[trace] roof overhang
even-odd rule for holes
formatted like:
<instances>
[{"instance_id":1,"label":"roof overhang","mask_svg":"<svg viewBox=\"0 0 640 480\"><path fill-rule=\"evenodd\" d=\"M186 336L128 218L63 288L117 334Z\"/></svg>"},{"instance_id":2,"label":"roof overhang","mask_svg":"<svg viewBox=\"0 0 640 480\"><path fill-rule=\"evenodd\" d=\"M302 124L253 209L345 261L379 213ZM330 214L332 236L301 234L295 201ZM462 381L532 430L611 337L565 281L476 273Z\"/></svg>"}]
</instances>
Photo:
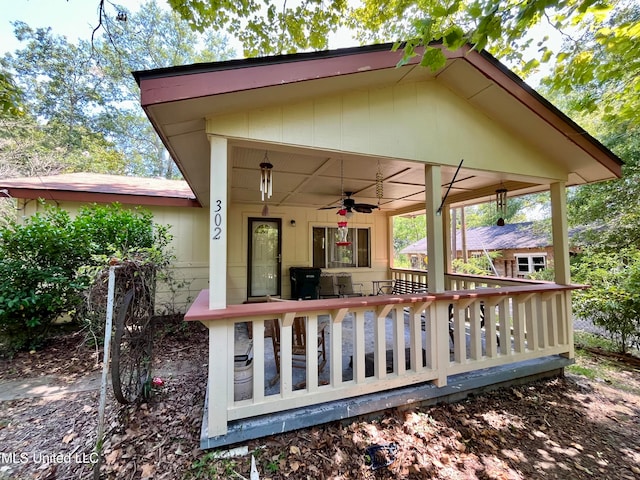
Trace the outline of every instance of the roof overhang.
<instances>
[{"instance_id":1,"label":"roof overhang","mask_svg":"<svg viewBox=\"0 0 640 480\"><path fill-rule=\"evenodd\" d=\"M178 180L133 177L88 173L72 173L40 177L12 178L0 180L0 190L5 197L21 199L41 199L60 202L101 203L116 203L149 206L186 207L201 207L186 182Z\"/></svg>"},{"instance_id":2,"label":"roof overhang","mask_svg":"<svg viewBox=\"0 0 640 480\"><path fill-rule=\"evenodd\" d=\"M615 155L489 54L466 47L454 52L445 51L448 63L436 73L420 66L418 56L399 67L402 51L392 51L391 44L183 66L133 73L141 89L141 103L151 122L202 205L208 205L210 151L206 131L206 118L305 100L311 95L320 97L342 92L427 79L439 82L518 138L532 145L567 172L567 185L578 185L620 177L622 162ZM374 202L372 177L360 173L371 169L371 158L360 157L352 152L318 151L298 145L274 145L253 143L246 139L231 139L234 177L247 181L246 175L235 175L253 166L255 176L265 150L279 157L279 175L297 176L282 195L282 205L296 204L293 199L307 198L303 204L312 207L327 205L336 194L333 190L323 196L312 192L304 197L305 188L321 183L329 160L335 172L335 157L348 158L355 176L345 175L345 184L351 179L354 186L347 189L359 193L359 201ZM544 180L513 175L508 177L462 169L459 177L468 179L467 184L455 181L448 202L450 206L477 203L490 199L499 185L507 185L511 196L549 189ZM413 166L406 158L381 158L387 170L385 182L394 192L394 201L386 202L387 210L408 211L424 205L417 183L392 181ZM301 154L314 163L315 169L304 174L295 171L288 159ZM455 165L443 167L443 195L453 177ZM232 196L243 189L231 183L232 200L245 201ZM414 165L413 176L421 177L420 165ZM328 175L335 184L335 175ZM294 190L301 195L289 195Z\"/></svg>"}]
</instances>

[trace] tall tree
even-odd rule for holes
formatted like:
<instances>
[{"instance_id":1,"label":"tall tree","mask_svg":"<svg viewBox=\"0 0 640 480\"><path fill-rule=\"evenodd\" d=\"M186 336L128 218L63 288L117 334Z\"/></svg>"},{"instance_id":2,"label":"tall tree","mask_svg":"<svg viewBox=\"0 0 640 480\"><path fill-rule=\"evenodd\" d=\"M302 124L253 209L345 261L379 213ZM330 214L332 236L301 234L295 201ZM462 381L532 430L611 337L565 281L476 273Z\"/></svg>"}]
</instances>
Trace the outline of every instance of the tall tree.
<instances>
[{"instance_id":1,"label":"tall tree","mask_svg":"<svg viewBox=\"0 0 640 480\"><path fill-rule=\"evenodd\" d=\"M23 22L16 22L14 26L16 36L26 46L12 54L7 54L2 60L3 67L13 72L16 83L24 94L24 115L5 114L0 117L0 122L3 126L0 135L0 157L3 161L2 176L26 176L45 175L67 171L88 170L98 172L124 173L124 158L99 130L96 113L105 107L101 92L101 78L94 72L89 43L81 42L77 45L68 44L66 38L53 35L51 29L33 29Z\"/></svg>"},{"instance_id":2,"label":"tall tree","mask_svg":"<svg viewBox=\"0 0 640 480\"><path fill-rule=\"evenodd\" d=\"M108 108L101 117L101 130L116 142L119 148L129 160L130 173L171 178L180 174L175 169L173 162L151 126L139 105L139 90L131 74L132 71L173 66L197 62L207 62L229 58L233 52L228 48L226 39L211 32L205 35L198 35L175 13L159 7L155 0L142 4L136 14L119 7L119 12L126 15L127 21L118 21L116 16L108 15L103 18L106 33L94 43L94 56L105 83L105 100Z\"/></svg>"},{"instance_id":3,"label":"tall tree","mask_svg":"<svg viewBox=\"0 0 640 480\"><path fill-rule=\"evenodd\" d=\"M608 124L625 124L635 129L640 123L640 54L640 4L635 1L617 1L616 7L600 22L582 24L580 29L576 30L576 39L568 37L565 41L554 70L544 83L553 90L560 93L559 98L570 109L579 114L595 134L602 133L602 125L596 126L593 119L601 119Z\"/></svg>"},{"instance_id":4,"label":"tall tree","mask_svg":"<svg viewBox=\"0 0 640 480\"><path fill-rule=\"evenodd\" d=\"M38 127L47 138L42 144L65 155L47 155L47 159L58 159L61 163L55 168L49 163L46 169L36 169L41 174L64 170L83 170L151 176L175 177L179 174L164 147L148 122L139 104L139 90L130 71L227 58L231 54L224 39L211 32L205 35L197 35L172 11L159 8L154 1L147 1L136 14L120 9L128 21L117 21L115 15L103 15L103 30L92 42L82 40L75 44L47 29L33 29L21 21L14 24L16 37L23 43L23 47L2 59L2 68L12 74L16 84L24 93L25 108L31 113L24 129L18 129L9 134L13 141L0 151L3 156L14 146L13 156L24 151L24 143L32 144L31 138L20 141L19 133ZM22 158L11 171L33 172L37 162ZM19 165L32 167L22 169Z\"/></svg>"},{"instance_id":5,"label":"tall tree","mask_svg":"<svg viewBox=\"0 0 640 480\"><path fill-rule=\"evenodd\" d=\"M640 97L637 93L640 89L640 60L637 53L640 49L640 5L631 3L617 11L608 24L599 29L589 28L585 30L581 43L573 45L571 53L544 83L550 90L547 94L624 160L622 179L571 189L569 199L570 221L575 224L584 224L600 225L598 232L589 239L605 249L616 251L633 246L640 247L640 213L636 210L640 200ZM570 77L573 89L564 89L558 80L559 76ZM615 31L616 40L605 45L601 43L602 36Z\"/></svg>"}]
</instances>

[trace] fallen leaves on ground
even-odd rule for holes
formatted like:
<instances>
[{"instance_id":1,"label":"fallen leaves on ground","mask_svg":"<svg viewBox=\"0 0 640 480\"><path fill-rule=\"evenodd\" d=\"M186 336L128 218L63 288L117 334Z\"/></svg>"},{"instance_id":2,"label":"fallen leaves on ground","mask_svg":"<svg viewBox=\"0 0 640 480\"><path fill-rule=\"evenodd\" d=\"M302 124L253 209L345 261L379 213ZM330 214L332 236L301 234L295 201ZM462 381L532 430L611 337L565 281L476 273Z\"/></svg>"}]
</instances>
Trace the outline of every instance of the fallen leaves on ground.
<instances>
[{"instance_id":1,"label":"fallen leaves on ground","mask_svg":"<svg viewBox=\"0 0 640 480\"><path fill-rule=\"evenodd\" d=\"M252 455L262 480L299 479L471 479L603 478L638 479L640 460L640 373L632 367L619 373L634 390L619 390L606 383L570 376L490 391L455 404L388 410L378 417L333 423L246 442L248 454L233 458L220 458L217 451L198 449L206 383L206 332L192 335L168 335L158 338L155 361L158 368L179 363L193 366L163 377L164 385L154 389L150 401L141 405L119 406L110 396L106 413L106 435L101 458L101 479L144 479L249 478ZM98 392L87 392L58 397L38 398L0 403L0 444L3 452L43 452L91 456L96 439ZM92 478L92 464L74 460L70 463L50 464L31 462L0 466L0 478ZM366 452L371 445L397 445L383 452L383 461L392 460L391 465L374 470ZM41 368L31 362L28 370L36 375L47 373L48 362ZM64 350L57 349L57 360L64 366ZM77 355L76 349L66 349L69 355ZM24 371L20 365L13 365L14 371Z\"/></svg>"}]
</instances>

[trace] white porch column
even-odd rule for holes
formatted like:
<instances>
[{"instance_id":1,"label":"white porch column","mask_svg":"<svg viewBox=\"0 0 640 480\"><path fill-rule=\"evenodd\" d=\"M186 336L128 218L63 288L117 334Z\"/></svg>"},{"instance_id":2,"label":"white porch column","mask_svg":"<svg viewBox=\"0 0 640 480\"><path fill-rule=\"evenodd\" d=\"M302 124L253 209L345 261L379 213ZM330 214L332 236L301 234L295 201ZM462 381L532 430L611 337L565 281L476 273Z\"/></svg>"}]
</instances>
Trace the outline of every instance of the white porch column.
<instances>
[{"instance_id":1,"label":"white porch column","mask_svg":"<svg viewBox=\"0 0 640 480\"><path fill-rule=\"evenodd\" d=\"M552 234L554 254L555 281L559 284L567 285L571 283L569 256L569 245L568 230L567 211L566 186L566 182L557 182L550 185L552 220Z\"/></svg>"},{"instance_id":2,"label":"white porch column","mask_svg":"<svg viewBox=\"0 0 640 480\"><path fill-rule=\"evenodd\" d=\"M209 309L226 308L227 274L227 235L228 231L227 224L228 198L227 186L228 164L228 147L226 138L209 136L210 147L210 241L209 264Z\"/></svg>"},{"instance_id":3,"label":"white porch column","mask_svg":"<svg viewBox=\"0 0 640 480\"><path fill-rule=\"evenodd\" d=\"M209 310L226 308L227 262L227 237L228 191L227 187L228 163L228 147L226 138L209 136L210 148L210 222L209 281ZM208 389L207 415L208 437L227 434L227 410L229 398L233 399L233 391L230 391L234 366L230 359L229 347L230 343L227 322L220 320L206 322L209 332Z\"/></svg>"},{"instance_id":4,"label":"white porch column","mask_svg":"<svg viewBox=\"0 0 640 480\"><path fill-rule=\"evenodd\" d=\"M552 232L554 255L555 281L559 284L567 285L571 284L569 246L566 189L566 182L557 182L550 185L552 220ZM573 318L571 300L572 295L569 290L565 295L565 299L562 303L563 312L558 312L558 318L565 321L565 325L560 324L558 327L566 331L569 342L569 351L563 355L570 359L574 358L573 327Z\"/></svg>"},{"instance_id":5,"label":"white porch column","mask_svg":"<svg viewBox=\"0 0 640 480\"><path fill-rule=\"evenodd\" d=\"M439 208L441 201L441 167L437 166L425 165L425 194L427 242L428 267L428 291L432 293L440 293L445 291L444 260L445 253L444 244L443 217L435 212Z\"/></svg>"}]
</instances>

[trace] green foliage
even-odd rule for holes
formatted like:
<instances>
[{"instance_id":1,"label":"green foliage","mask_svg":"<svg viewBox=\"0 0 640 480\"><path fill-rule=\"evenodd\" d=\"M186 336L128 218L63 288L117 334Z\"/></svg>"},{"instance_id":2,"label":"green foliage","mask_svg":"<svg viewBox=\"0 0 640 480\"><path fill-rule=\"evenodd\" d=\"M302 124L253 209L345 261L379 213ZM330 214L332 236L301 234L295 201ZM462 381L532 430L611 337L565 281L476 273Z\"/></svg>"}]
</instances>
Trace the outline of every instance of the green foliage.
<instances>
[{"instance_id":1,"label":"green foliage","mask_svg":"<svg viewBox=\"0 0 640 480\"><path fill-rule=\"evenodd\" d=\"M236 474L237 463L235 459L221 458L218 451L206 453L194 461L185 476L187 480L196 479L225 478L233 478Z\"/></svg>"},{"instance_id":2,"label":"green foliage","mask_svg":"<svg viewBox=\"0 0 640 480\"><path fill-rule=\"evenodd\" d=\"M151 248L154 244L153 216L149 211L139 208L131 210L123 208L119 203L108 205L99 205L95 204L82 207L77 216L74 223L76 227L84 232L89 242L89 251L91 255L115 255L126 256L127 252L132 249Z\"/></svg>"},{"instance_id":3,"label":"green foliage","mask_svg":"<svg viewBox=\"0 0 640 480\"><path fill-rule=\"evenodd\" d=\"M102 21L104 35L97 35L92 43L84 40L73 43L48 28L33 28L23 22L14 22L14 33L22 47L0 59L0 104L4 91L22 92L20 105L28 118L22 123L26 128L0 128L0 136L9 137L6 146L0 143L0 162L11 167L7 172L0 170L0 176L20 176L47 175L61 172L78 171L174 178L180 175L168 153L140 107L139 90L131 71L228 58L230 53L225 40L210 32L203 36L195 34L175 13L161 8L153 1L147 1L135 15L128 12L128 22L119 22L105 12ZM12 84L17 90L6 90ZM29 133L37 131L37 139ZM4 84L3 79L14 81ZM13 125L19 122L11 118Z\"/></svg>"},{"instance_id":4,"label":"green foliage","mask_svg":"<svg viewBox=\"0 0 640 480\"><path fill-rule=\"evenodd\" d=\"M528 214L532 212L539 214L547 208L549 204L548 194L532 194L518 197L512 197L508 198L506 216L504 217L505 223L510 224L523 222L528 220ZM500 216L496 208L495 201L487 203L481 204L465 208L465 219L467 228L471 228L496 225L497 220Z\"/></svg>"},{"instance_id":5,"label":"green foliage","mask_svg":"<svg viewBox=\"0 0 640 480\"><path fill-rule=\"evenodd\" d=\"M493 275L493 270L491 262L493 262L500 257L500 252L490 252L488 258L486 255L479 257L474 257L470 258L465 262L459 258L453 260L452 264L453 272L460 273L471 275Z\"/></svg>"},{"instance_id":6,"label":"green foliage","mask_svg":"<svg viewBox=\"0 0 640 480\"><path fill-rule=\"evenodd\" d=\"M15 83L11 75L6 72L0 71L0 115L5 115L18 116L23 113L21 105L22 103L22 92Z\"/></svg>"},{"instance_id":7,"label":"green foliage","mask_svg":"<svg viewBox=\"0 0 640 480\"><path fill-rule=\"evenodd\" d=\"M117 10L127 13L127 22L119 22L111 15L104 15L105 36L97 39L93 46L94 59L104 75L102 83L102 97L107 108L100 117L100 131L114 139L118 148L128 160L127 171L136 175L174 178L180 175L170 157L139 104L140 91L131 73L133 71L174 66L196 62L207 62L226 59L232 55L225 38L210 31L205 35L198 35L175 13L162 8L154 1L147 1L141 5L138 12L132 13L122 7Z\"/></svg>"},{"instance_id":8,"label":"green foliage","mask_svg":"<svg viewBox=\"0 0 640 480\"><path fill-rule=\"evenodd\" d=\"M640 75L640 58L637 53L640 48L640 5L636 2L617 1L612 3L616 9L596 11L590 18L592 21L577 25L580 42L565 42L562 53L558 57L553 74L544 83L561 95L569 97L576 111L594 113L606 122L638 126L640 119Z\"/></svg>"},{"instance_id":9,"label":"green foliage","mask_svg":"<svg viewBox=\"0 0 640 480\"><path fill-rule=\"evenodd\" d=\"M394 267L399 268L412 268L408 255L404 255L399 253L402 249L426 236L426 217L423 213L422 215L417 215L401 217L394 217L393 222L393 237L394 259Z\"/></svg>"},{"instance_id":10,"label":"green foliage","mask_svg":"<svg viewBox=\"0 0 640 480\"><path fill-rule=\"evenodd\" d=\"M36 348L45 341L53 322L62 314L78 310L86 321L86 310L82 309L84 291L95 276L95 271L103 268L114 255L122 260L132 258L166 270L173 257L166 252L171 239L166 226L156 226L149 211L126 209L117 204L107 206L91 206L83 208L73 221L67 212L57 207L47 206L44 211L26 219L23 225L13 222L0 229L0 274L3 281L0 285L0 338L10 351L23 348Z\"/></svg>"},{"instance_id":11,"label":"green foliage","mask_svg":"<svg viewBox=\"0 0 640 480\"><path fill-rule=\"evenodd\" d=\"M60 209L52 208L28 218L23 225L12 223L0 230L0 276L3 280L0 284L0 338L8 339L9 350L38 347L45 339L52 323L58 316L74 308L80 300L80 292L87 284L87 278L76 275L76 271L88 257L84 233L76 229L68 214Z\"/></svg>"},{"instance_id":12,"label":"green foliage","mask_svg":"<svg viewBox=\"0 0 640 480\"><path fill-rule=\"evenodd\" d=\"M597 325L603 326L610 334L621 352L625 352L630 345L638 345L640 341L640 249L629 249L616 252L609 252L588 249L574 261L574 279L579 282L591 285L590 289L578 292L574 297L574 306L577 314L590 319Z\"/></svg>"},{"instance_id":13,"label":"green foliage","mask_svg":"<svg viewBox=\"0 0 640 480\"><path fill-rule=\"evenodd\" d=\"M347 11L347 2L343 0L330 0L326 3L315 0L304 0L290 4L280 4L250 0L235 1L231 0L213 0L205 2L198 0L168 0L169 6L195 29L202 32L210 28L219 31L224 31L237 38L243 43L245 56L256 56L274 53L288 53L304 50L320 50L328 48L328 33L334 31L343 23Z\"/></svg>"}]
</instances>

